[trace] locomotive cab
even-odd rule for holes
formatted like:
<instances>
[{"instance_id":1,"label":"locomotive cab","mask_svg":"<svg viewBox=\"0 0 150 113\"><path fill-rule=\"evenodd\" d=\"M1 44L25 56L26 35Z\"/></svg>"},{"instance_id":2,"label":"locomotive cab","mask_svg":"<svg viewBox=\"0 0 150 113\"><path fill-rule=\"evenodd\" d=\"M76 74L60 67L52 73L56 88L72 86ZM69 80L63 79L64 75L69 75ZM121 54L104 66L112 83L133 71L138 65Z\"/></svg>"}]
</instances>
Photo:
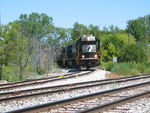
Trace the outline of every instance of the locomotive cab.
<instances>
[{"instance_id":1,"label":"locomotive cab","mask_svg":"<svg viewBox=\"0 0 150 113\"><path fill-rule=\"evenodd\" d=\"M65 67L77 67L81 69L82 68L86 68L87 70L91 68L93 68L99 66L100 62L100 52L99 54L100 46L100 40L97 38L91 35L83 35L83 37L81 37L78 41L64 47L61 47L59 52L58 53L57 61L60 66Z\"/></svg>"},{"instance_id":2,"label":"locomotive cab","mask_svg":"<svg viewBox=\"0 0 150 113\"><path fill-rule=\"evenodd\" d=\"M78 43L80 50L79 52L80 56L79 54L80 58L79 56L80 62L79 60L80 68L82 67L86 67L86 69L88 69L98 66L100 63L99 58L100 60L99 50L100 46L100 42L99 39L98 39L95 37L91 35L84 35L83 37L79 39Z\"/></svg>"}]
</instances>

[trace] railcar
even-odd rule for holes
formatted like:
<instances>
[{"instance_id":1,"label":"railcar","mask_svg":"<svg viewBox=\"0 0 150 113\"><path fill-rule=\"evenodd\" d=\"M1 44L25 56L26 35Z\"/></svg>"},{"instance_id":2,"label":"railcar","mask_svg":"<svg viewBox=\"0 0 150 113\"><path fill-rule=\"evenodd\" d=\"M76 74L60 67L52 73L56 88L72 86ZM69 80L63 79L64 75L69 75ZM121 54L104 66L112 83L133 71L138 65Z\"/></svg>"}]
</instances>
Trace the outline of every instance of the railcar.
<instances>
[{"instance_id":1,"label":"railcar","mask_svg":"<svg viewBox=\"0 0 150 113\"><path fill-rule=\"evenodd\" d=\"M57 60L58 64L64 67L77 67L81 69L81 68L85 68L88 69L93 68L99 66L100 62L100 40L92 35L82 35L84 36L78 39L80 40L78 40L74 43L61 48L60 53Z\"/></svg>"}]
</instances>

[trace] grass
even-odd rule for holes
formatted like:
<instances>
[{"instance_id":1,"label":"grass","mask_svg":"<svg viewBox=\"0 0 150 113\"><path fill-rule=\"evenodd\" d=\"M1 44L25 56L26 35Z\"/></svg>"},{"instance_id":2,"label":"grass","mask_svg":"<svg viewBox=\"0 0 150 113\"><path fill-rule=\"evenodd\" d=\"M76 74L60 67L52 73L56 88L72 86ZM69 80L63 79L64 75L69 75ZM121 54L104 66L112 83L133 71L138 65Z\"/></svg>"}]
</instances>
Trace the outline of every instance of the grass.
<instances>
[{"instance_id":1,"label":"grass","mask_svg":"<svg viewBox=\"0 0 150 113\"><path fill-rule=\"evenodd\" d=\"M102 64L100 68L101 69L106 69L104 70L110 71L117 74L122 75L127 75L125 76L130 75L136 75L150 73L150 63L143 63L129 62L120 63L114 64L113 62L109 62L107 63L102 63Z\"/></svg>"},{"instance_id":2,"label":"grass","mask_svg":"<svg viewBox=\"0 0 150 113\"><path fill-rule=\"evenodd\" d=\"M34 72L29 69L31 67L26 67L28 68L24 70L24 76L21 78L19 78L19 67L15 65L10 65L12 66L3 66L3 70L2 73L3 71L2 76L2 80L5 80L10 82L19 81L27 80L27 76L29 76L33 75Z\"/></svg>"},{"instance_id":3,"label":"grass","mask_svg":"<svg viewBox=\"0 0 150 113\"><path fill-rule=\"evenodd\" d=\"M19 81L19 76L17 75L18 73L17 68L13 66L4 66L3 69L2 73L3 71L2 80L13 81Z\"/></svg>"},{"instance_id":4,"label":"grass","mask_svg":"<svg viewBox=\"0 0 150 113\"><path fill-rule=\"evenodd\" d=\"M54 63L49 66L50 67L45 68L37 67L36 69L36 73L35 70L34 65L26 65L28 66L24 69L23 76L22 78L19 78L19 66L15 65L17 64L12 64L8 66L3 66L2 75L2 80L10 81L12 82L16 81L20 81L27 80L33 78L43 78L46 73L52 73L61 72L60 69L59 69L57 64Z\"/></svg>"}]
</instances>

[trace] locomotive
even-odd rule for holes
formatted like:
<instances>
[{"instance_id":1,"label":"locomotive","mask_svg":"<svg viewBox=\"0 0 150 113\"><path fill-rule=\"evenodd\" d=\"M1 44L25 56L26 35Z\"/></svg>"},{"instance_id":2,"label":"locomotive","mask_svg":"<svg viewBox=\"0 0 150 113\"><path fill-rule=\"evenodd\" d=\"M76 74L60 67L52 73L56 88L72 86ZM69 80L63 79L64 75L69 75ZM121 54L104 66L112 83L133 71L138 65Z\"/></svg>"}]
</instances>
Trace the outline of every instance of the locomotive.
<instances>
[{"instance_id":1,"label":"locomotive","mask_svg":"<svg viewBox=\"0 0 150 113\"><path fill-rule=\"evenodd\" d=\"M98 66L99 66L100 62L100 40L92 35L82 35L84 36L78 39L80 40L78 40L74 43L61 48L58 55L57 59L57 63L61 66L66 67L76 67L80 69L85 68L88 70L92 68L94 68Z\"/></svg>"}]
</instances>

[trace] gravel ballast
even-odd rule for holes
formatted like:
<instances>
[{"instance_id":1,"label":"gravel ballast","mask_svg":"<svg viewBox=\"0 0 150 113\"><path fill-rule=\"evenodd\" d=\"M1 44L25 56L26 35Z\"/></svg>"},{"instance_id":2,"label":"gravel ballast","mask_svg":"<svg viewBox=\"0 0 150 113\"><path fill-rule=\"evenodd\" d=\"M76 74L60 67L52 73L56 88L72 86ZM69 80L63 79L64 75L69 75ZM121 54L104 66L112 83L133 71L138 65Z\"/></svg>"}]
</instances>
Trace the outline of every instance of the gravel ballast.
<instances>
[{"instance_id":1,"label":"gravel ballast","mask_svg":"<svg viewBox=\"0 0 150 113\"><path fill-rule=\"evenodd\" d=\"M133 81L129 81L124 83L114 83L110 85L106 85L98 86L90 88L81 89L69 91L59 93L43 95L42 96L30 97L22 99L10 101L8 102L1 102L0 105L0 112L5 112L13 110L36 105L39 104L48 103L46 102L51 102L55 101L69 98L83 95L97 92L102 91L104 91L110 89L117 88L142 82L150 81L150 78L146 78L148 79L141 79ZM101 70L96 70L96 71L89 75L81 77L72 78L67 80L63 80L54 82L47 83L45 84L41 84L34 86L27 87L15 89L16 90L9 90L12 91L16 91L26 89L31 89L43 87L52 86L67 84L74 83L89 81L97 80L106 79L106 74L109 73L109 72ZM149 87L145 90L150 89L150 87ZM148 105L149 105L150 101L149 101ZM144 112L142 113L146 113L148 112ZM3 92L2 90L1 92Z\"/></svg>"},{"instance_id":2,"label":"gravel ballast","mask_svg":"<svg viewBox=\"0 0 150 113\"><path fill-rule=\"evenodd\" d=\"M90 88L80 89L69 91L63 92L52 94L43 95L34 97L30 97L22 99L10 101L8 102L1 102L0 107L0 113L2 109L3 112L4 111L12 110L20 108L32 106L37 104L41 104L43 103L55 101L69 98L83 95L88 94L95 93L101 91L109 90L110 89L117 88L125 86L143 82L150 81L150 79L145 79L147 80L137 80L133 82L134 81L130 81L122 83L116 83L105 85L93 87Z\"/></svg>"}]
</instances>

